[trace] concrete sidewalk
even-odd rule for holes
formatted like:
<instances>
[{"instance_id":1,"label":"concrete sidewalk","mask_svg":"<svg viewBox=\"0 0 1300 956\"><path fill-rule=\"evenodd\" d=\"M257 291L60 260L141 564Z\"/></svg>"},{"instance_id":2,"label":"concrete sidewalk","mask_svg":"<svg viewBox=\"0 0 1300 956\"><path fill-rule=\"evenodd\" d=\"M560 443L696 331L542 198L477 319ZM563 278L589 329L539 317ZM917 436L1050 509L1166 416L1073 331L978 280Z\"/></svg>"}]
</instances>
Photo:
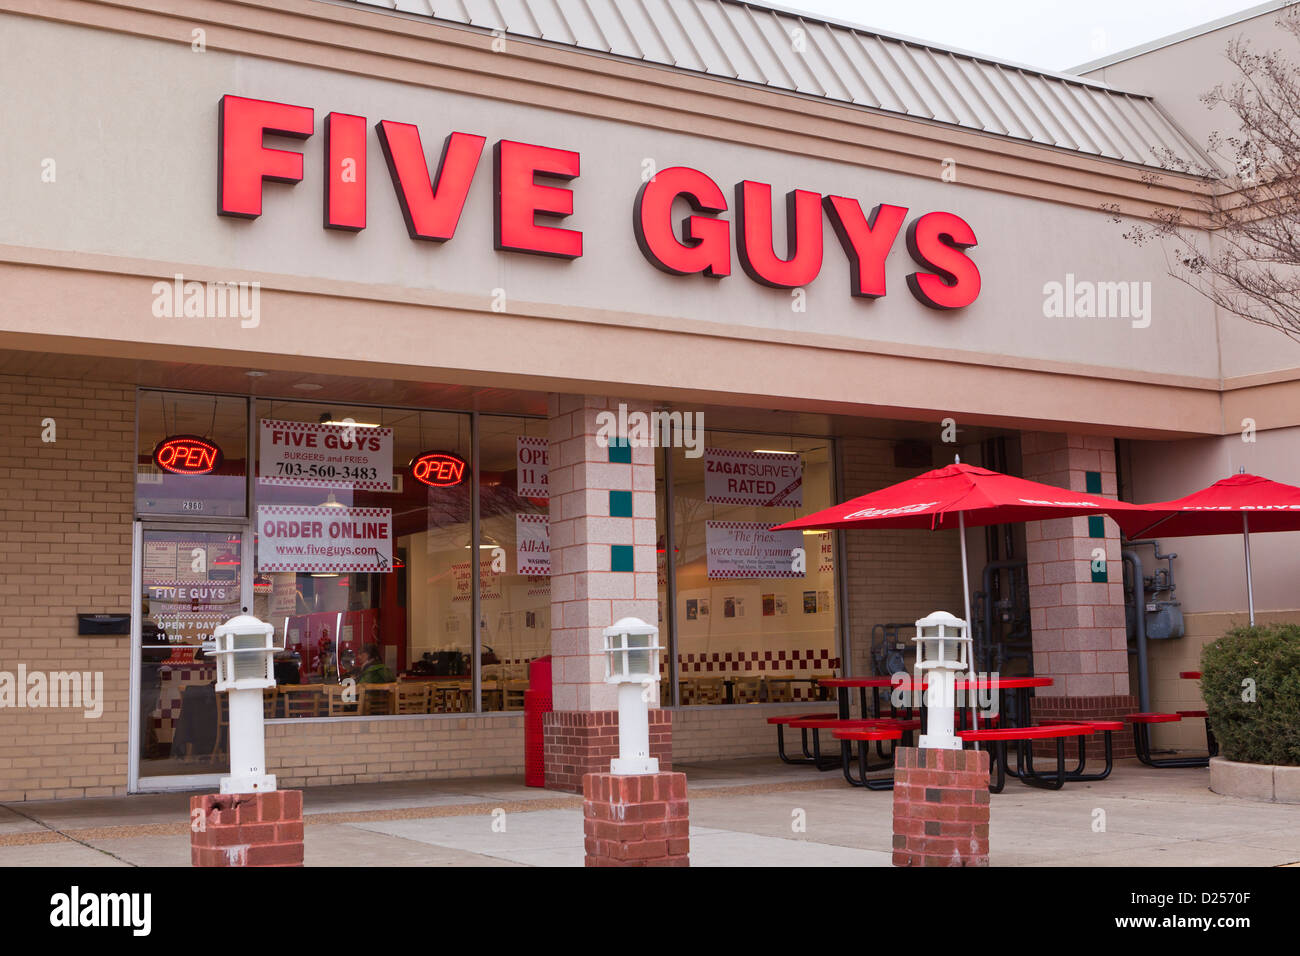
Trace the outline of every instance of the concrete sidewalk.
<instances>
[{"instance_id":1,"label":"concrete sidewalk","mask_svg":"<svg viewBox=\"0 0 1300 956\"><path fill-rule=\"evenodd\" d=\"M1010 780L1004 793L992 796L991 859L992 865L1099 866L1275 866L1300 862L1300 815L1294 807L1227 798L1209 792L1207 770L1156 770L1123 760L1107 782L1067 785L1061 792L1037 791ZM584 862L580 797L524 787L517 778L474 778L317 788L304 791L306 864L316 866L579 866ZM892 795L851 789L838 774L784 766L771 757L685 765L691 800L691 863L696 866L890 866L892 838ZM0 808L0 866L189 866L188 794L149 794L125 797L12 804Z\"/></svg>"}]
</instances>

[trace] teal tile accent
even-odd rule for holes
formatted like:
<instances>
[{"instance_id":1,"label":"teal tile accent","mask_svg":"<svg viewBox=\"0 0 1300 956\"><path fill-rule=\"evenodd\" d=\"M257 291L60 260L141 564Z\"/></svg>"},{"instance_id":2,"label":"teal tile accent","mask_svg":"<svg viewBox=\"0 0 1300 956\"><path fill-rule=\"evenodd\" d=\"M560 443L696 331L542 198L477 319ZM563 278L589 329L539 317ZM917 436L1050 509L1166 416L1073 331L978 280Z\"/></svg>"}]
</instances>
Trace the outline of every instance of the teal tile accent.
<instances>
[{"instance_id":1,"label":"teal tile accent","mask_svg":"<svg viewBox=\"0 0 1300 956\"><path fill-rule=\"evenodd\" d=\"M631 448L626 437L620 437L612 441L608 449L608 459L610 463L622 463L631 464L632 460Z\"/></svg>"},{"instance_id":2,"label":"teal tile accent","mask_svg":"<svg viewBox=\"0 0 1300 956\"><path fill-rule=\"evenodd\" d=\"M1105 539L1105 530L1104 517L1100 515L1088 516L1088 533L1091 538L1098 539ZM1085 490L1091 494L1102 494L1101 472L1087 471L1085 475ZM1091 569L1091 582L1096 583L1108 583L1108 570L1103 566L1102 570Z\"/></svg>"},{"instance_id":3,"label":"teal tile accent","mask_svg":"<svg viewBox=\"0 0 1300 956\"><path fill-rule=\"evenodd\" d=\"M611 572L634 572L633 545L611 545Z\"/></svg>"},{"instance_id":4,"label":"teal tile accent","mask_svg":"<svg viewBox=\"0 0 1300 956\"><path fill-rule=\"evenodd\" d=\"M623 517L628 518L633 517L633 508L632 491L610 490L609 495L609 513L611 517Z\"/></svg>"}]
</instances>

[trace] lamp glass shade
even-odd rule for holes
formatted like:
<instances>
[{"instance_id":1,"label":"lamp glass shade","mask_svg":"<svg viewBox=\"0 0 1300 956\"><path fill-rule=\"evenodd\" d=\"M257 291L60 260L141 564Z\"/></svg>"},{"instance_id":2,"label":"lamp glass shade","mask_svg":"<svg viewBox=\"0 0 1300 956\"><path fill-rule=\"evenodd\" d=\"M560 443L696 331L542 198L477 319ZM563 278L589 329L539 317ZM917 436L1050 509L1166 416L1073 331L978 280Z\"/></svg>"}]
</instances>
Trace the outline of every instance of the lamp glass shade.
<instances>
[{"instance_id":1,"label":"lamp glass shade","mask_svg":"<svg viewBox=\"0 0 1300 956\"><path fill-rule=\"evenodd\" d=\"M945 638L942 642L942 656L945 661L954 662L964 665L964 642L958 638Z\"/></svg>"},{"instance_id":2,"label":"lamp glass shade","mask_svg":"<svg viewBox=\"0 0 1300 956\"><path fill-rule=\"evenodd\" d=\"M646 679L656 679L656 661L659 648L654 634L620 632L607 635L605 649L608 678L626 681L642 681Z\"/></svg>"},{"instance_id":3,"label":"lamp glass shade","mask_svg":"<svg viewBox=\"0 0 1300 956\"><path fill-rule=\"evenodd\" d=\"M654 653L649 649L637 649L629 651L627 655L627 677L632 678L643 678L651 674L652 660Z\"/></svg>"},{"instance_id":4,"label":"lamp glass shade","mask_svg":"<svg viewBox=\"0 0 1300 956\"><path fill-rule=\"evenodd\" d=\"M231 634L231 648L237 652L230 655L234 680L253 679L265 679L267 675L269 654L265 634Z\"/></svg>"}]
</instances>

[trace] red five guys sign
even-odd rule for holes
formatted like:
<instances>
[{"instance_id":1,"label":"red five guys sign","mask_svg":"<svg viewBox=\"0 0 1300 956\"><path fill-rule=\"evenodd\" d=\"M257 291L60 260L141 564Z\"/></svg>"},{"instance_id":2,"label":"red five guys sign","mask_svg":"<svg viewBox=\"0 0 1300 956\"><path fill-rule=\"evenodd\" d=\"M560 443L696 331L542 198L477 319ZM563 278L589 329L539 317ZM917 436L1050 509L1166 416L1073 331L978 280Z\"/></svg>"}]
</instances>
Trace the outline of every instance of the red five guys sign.
<instances>
[{"instance_id":1,"label":"red five guys sign","mask_svg":"<svg viewBox=\"0 0 1300 956\"><path fill-rule=\"evenodd\" d=\"M851 296L875 299L886 294L885 260L901 231L917 270L906 276L908 288L921 303L936 309L958 309L973 303L981 288L980 272L966 251L977 244L971 225L952 213L932 210L908 220L908 208L882 203L865 212L857 199L797 189L785 195L785 241L781 252L774 238L774 199L770 184L745 180L735 185L730 196L705 172L679 165L661 170L633 196L632 227L645 259L665 273L721 279L733 274L733 249L740 269L753 281L778 289L805 287L817 278L824 260L822 216L826 216L850 265ZM581 160L578 152L502 139L491 146L494 205L494 245L497 250L573 259L583 255L583 233L558 224L573 213ZM304 180L304 154L263 145L266 133L305 140L316 132L313 108L227 95L219 103L218 214L253 219L261 215L264 181L293 184ZM485 136L451 131L434 166L414 125L381 119L374 127L410 238L438 242L452 240L486 143ZM356 232L367 227L366 117L331 111L324 118L323 227ZM681 200L692 210L680 224L673 221L673 206Z\"/></svg>"}]
</instances>

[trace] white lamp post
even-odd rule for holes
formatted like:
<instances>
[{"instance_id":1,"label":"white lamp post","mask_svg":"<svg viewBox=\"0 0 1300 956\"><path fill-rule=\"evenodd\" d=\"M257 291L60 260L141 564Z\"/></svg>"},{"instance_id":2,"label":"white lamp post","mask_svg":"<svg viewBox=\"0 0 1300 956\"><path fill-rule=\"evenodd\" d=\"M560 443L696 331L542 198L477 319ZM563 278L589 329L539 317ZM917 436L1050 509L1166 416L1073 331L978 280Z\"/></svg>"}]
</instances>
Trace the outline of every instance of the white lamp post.
<instances>
[{"instance_id":1,"label":"white lamp post","mask_svg":"<svg viewBox=\"0 0 1300 956\"><path fill-rule=\"evenodd\" d=\"M954 733L955 685L957 674L967 671L971 640L966 622L946 612L937 611L916 622L916 668L920 679L929 683L926 691L927 717L925 732L919 739L920 748L962 750L963 742Z\"/></svg>"},{"instance_id":2,"label":"white lamp post","mask_svg":"<svg viewBox=\"0 0 1300 956\"><path fill-rule=\"evenodd\" d=\"M611 760L610 773L633 775L659 773L659 762L649 754L648 703L642 689L658 681L658 628L630 616L604 630L604 650L606 662L606 683L618 684L619 742L619 757Z\"/></svg>"},{"instance_id":3,"label":"white lamp post","mask_svg":"<svg viewBox=\"0 0 1300 956\"><path fill-rule=\"evenodd\" d=\"M265 773L263 690L275 685L273 662L275 652L282 649L273 643L274 627L250 615L239 615L214 629L210 653L215 657L217 668L216 692L228 692L228 725L230 774L220 779L220 793L268 792L276 790L276 777Z\"/></svg>"}]
</instances>

